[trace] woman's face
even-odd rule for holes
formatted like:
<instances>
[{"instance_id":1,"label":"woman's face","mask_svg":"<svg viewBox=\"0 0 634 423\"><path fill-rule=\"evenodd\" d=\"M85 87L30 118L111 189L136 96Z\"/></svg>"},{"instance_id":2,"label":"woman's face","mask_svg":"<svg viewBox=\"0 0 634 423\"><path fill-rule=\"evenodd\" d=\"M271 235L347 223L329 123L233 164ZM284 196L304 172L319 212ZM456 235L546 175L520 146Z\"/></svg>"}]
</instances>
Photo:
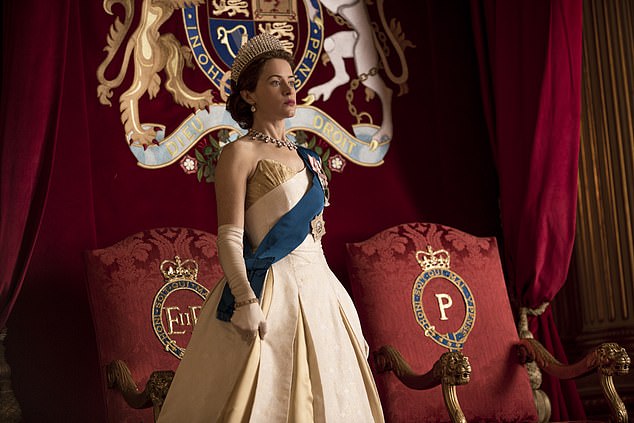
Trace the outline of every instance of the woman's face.
<instances>
[{"instance_id":1,"label":"woman's face","mask_svg":"<svg viewBox=\"0 0 634 423\"><path fill-rule=\"evenodd\" d=\"M279 120L292 117L294 116L296 107L296 94L294 86L295 78L290 65L285 59L273 58L267 61L263 66L254 92L243 92L243 98L251 104L255 104L256 108L255 116L260 119L267 120Z\"/></svg>"}]
</instances>

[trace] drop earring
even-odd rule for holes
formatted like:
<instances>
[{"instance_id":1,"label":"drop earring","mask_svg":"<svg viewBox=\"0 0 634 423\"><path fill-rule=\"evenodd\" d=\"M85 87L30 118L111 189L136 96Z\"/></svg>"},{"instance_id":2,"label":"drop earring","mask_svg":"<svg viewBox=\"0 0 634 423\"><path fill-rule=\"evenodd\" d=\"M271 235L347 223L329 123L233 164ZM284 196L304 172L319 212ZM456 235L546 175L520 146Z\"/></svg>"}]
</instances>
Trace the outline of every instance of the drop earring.
<instances>
[{"instance_id":1,"label":"drop earring","mask_svg":"<svg viewBox=\"0 0 634 423\"><path fill-rule=\"evenodd\" d=\"M255 113L257 109L256 108L255 104L253 104L250 109L252 113Z\"/></svg>"}]
</instances>

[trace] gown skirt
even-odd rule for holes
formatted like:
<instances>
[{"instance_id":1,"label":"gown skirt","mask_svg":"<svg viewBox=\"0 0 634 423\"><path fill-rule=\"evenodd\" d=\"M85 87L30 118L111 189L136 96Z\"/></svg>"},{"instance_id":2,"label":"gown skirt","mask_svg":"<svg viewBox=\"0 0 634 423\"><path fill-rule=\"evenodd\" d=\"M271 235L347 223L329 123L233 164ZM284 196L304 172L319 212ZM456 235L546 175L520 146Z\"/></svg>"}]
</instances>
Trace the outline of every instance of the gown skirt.
<instances>
[{"instance_id":1,"label":"gown skirt","mask_svg":"<svg viewBox=\"0 0 634 423\"><path fill-rule=\"evenodd\" d=\"M288 255L272 265L266 277L261 298L261 305L267 321L267 332L263 340L258 337L247 341L231 323L217 319L216 310L226 281L222 279L210 293L202 309L184 356L177 371L159 417L158 423L235 422L290 423L317 422L341 423L384 422L381 404L367 360L368 348L363 336L358 316L350 296L330 269L324 257L321 243L308 234L304 241ZM245 217L245 230L253 246L257 245L279 217L295 205L310 185L310 173L304 169L260 197L247 211Z\"/></svg>"}]
</instances>

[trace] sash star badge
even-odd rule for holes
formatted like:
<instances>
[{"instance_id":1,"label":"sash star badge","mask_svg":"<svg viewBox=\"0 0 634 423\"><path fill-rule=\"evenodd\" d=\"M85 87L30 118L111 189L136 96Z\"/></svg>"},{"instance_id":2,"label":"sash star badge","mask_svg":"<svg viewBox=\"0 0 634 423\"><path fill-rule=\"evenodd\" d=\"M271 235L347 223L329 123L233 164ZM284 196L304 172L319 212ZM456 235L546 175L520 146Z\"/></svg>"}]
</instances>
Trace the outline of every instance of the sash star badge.
<instances>
[{"instance_id":1,"label":"sash star badge","mask_svg":"<svg viewBox=\"0 0 634 423\"><path fill-rule=\"evenodd\" d=\"M315 241L319 241L324 236L326 232L325 227L325 222L323 218L323 212L320 212L311 222L311 232Z\"/></svg>"}]
</instances>

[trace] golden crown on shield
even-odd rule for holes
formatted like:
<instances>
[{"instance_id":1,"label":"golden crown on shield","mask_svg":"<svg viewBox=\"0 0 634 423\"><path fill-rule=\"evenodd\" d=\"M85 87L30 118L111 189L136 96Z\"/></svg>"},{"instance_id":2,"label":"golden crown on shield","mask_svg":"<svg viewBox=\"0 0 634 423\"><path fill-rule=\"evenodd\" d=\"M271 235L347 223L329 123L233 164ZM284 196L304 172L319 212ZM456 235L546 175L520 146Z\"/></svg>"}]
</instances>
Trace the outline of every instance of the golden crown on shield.
<instances>
[{"instance_id":1,"label":"golden crown on shield","mask_svg":"<svg viewBox=\"0 0 634 423\"><path fill-rule=\"evenodd\" d=\"M183 262L177 254L172 262L172 260L163 260L160 265L160 269L166 282L168 282L177 279L188 279L193 281L197 281L198 265L194 259L188 259Z\"/></svg>"},{"instance_id":2,"label":"golden crown on shield","mask_svg":"<svg viewBox=\"0 0 634 423\"><path fill-rule=\"evenodd\" d=\"M426 270L433 268L439 268L450 269L450 255L447 251L443 249L435 251L431 246L432 245L427 245L427 251L416 251L416 258L422 268Z\"/></svg>"}]
</instances>

